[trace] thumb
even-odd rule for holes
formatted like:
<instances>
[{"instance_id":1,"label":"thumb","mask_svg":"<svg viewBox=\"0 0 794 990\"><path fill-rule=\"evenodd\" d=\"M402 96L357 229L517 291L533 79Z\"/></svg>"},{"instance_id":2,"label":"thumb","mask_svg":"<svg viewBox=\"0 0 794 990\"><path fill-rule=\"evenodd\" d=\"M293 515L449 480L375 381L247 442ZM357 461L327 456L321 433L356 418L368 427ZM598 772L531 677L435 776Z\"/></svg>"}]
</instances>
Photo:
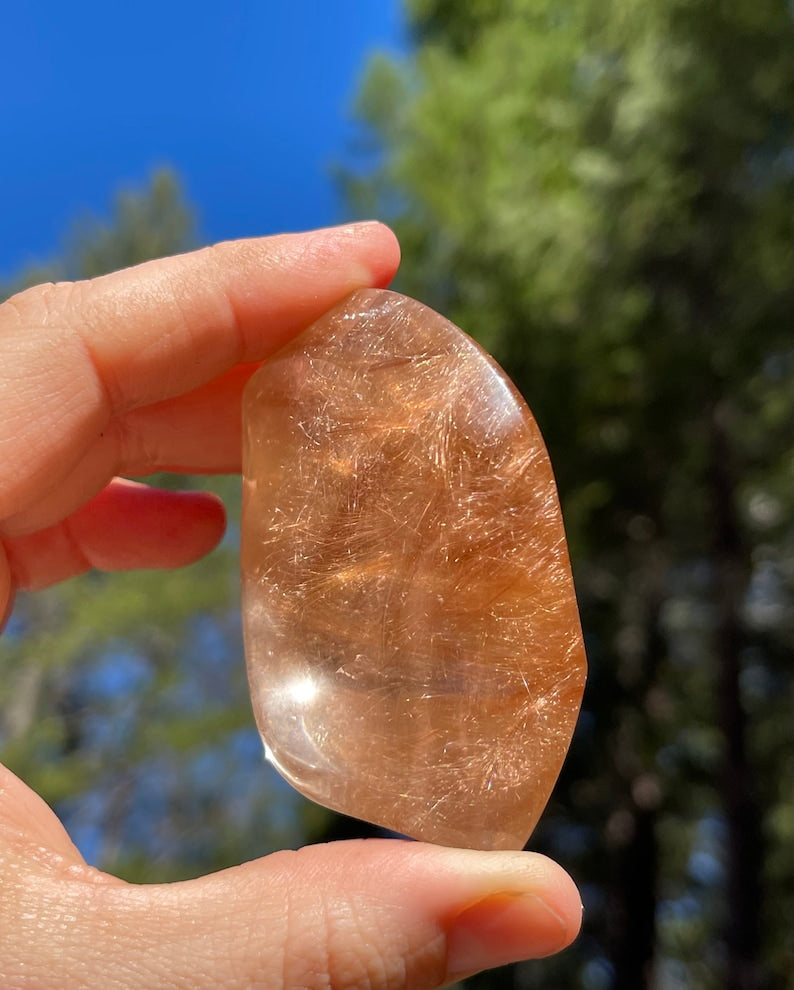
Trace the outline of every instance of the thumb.
<instances>
[{"instance_id":1,"label":"thumb","mask_svg":"<svg viewBox=\"0 0 794 990\"><path fill-rule=\"evenodd\" d=\"M544 857L535 854L467 851L396 840L370 840L336 843L283 853L189 884L193 918L205 917L208 929L221 925L214 938L232 952L244 975L238 986L349 988L420 990L439 987L476 971L559 951L575 937L581 921L581 901L574 885L562 869ZM206 985L213 985L223 974L214 971ZM229 912L220 920L219 904Z\"/></svg>"},{"instance_id":2,"label":"thumb","mask_svg":"<svg viewBox=\"0 0 794 990\"><path fill-rule=\"evenodd\" d=\"M163 886L139 887L123 884L62 883L57 914L76 921L49 970L57 987L172 987L279 988L388 990L437 988L480 970L523 959L550 955L574 939L581 920L580 899L570 878L548 859L531 853L461 851L396 840L368 840L309 847L297 852L284 852L204 878ZM71 959L71 967L58 974L58 960Z\"/></svg>"}]
</instances>

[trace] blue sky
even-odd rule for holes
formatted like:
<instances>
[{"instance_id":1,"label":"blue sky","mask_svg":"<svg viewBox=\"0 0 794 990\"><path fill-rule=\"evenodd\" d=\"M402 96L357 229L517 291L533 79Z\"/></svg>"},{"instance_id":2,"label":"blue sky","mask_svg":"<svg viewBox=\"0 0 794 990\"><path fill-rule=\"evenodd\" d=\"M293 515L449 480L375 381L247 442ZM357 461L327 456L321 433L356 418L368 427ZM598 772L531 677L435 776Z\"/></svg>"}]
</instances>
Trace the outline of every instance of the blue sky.
<instances>
[{"instance_id":1,"label":"blue sky","mask_svg":"<svg viewBox=\"0 0 794 990\"><path fill-rule=\"evenodd\" d=\"M142 184L155 167L170 164L183 178L189 199L197 207L203 241L317 226L345 218L330 176L330 165L344 156L354 131L348 112L367 56L374 49L398 52L404 48L400 0L233 0L222 3L140 0L125 6L90 0L19 0L2 4L3 38L0 59L0 281L30 262L56 255L71 223L87 211L106 215L118 187Z\"/></svg>"}]
</instances>

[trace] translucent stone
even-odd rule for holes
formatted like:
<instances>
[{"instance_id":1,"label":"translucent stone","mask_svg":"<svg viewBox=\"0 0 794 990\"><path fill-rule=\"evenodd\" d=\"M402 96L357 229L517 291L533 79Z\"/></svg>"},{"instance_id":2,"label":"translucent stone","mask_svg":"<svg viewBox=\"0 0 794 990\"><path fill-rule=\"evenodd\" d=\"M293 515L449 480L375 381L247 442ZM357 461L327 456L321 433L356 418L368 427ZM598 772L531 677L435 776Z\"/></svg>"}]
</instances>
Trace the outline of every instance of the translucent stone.
<instances>
[{"instance_id":1,"label":"translucent stone","mask_svg":"<svg viewBox=\"0 0 794 990\"><path fill-rule=\"evenodd\" d=\"M577 718L585 677L584 653L561 516L549 461L535 421L513 385L479 346L446 319L414 300L386 290L358 290L264 364L247 387L244 402L244 483L242 559L246 653L255 715L270 760L300 792L323 805L413 837L446 845L498 849L524 846L556 781Z\"/></svg>"}]
</instances>

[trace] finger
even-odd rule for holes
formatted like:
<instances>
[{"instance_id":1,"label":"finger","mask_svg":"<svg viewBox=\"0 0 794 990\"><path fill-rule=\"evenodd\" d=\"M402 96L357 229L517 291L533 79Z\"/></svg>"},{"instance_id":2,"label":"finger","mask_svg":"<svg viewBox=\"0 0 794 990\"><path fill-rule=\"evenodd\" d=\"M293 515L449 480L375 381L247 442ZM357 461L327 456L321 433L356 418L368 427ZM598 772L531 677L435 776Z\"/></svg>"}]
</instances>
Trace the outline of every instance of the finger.
<instances>
[{"instance_id":1,"label":"finger","mask_svg":"<svg viewBox=\"0 0 794 990\"><path fill-rule=\"evenodd\" d=\"M56 489L51 489L0 524L0 532L10 537L18 537L51 527L56 520L75 511L104 488L110 478L116 475L142 476L163 471L183 473L237 473L241 465L241 394L245 384L259 364L237 365L225 374L202 386L174 399L133 410L110 424L62 479Z\"/></svg>"},{"instance_id":2,"label":"finger","mask_svg":"<svg viewBox=\"0 0 794 990\"><path fill-rule=\"evenodd\" d=\"M129 410L184 393L244 362L259 361L357 287L387 283L396 268L399 253L393 235L379 224L364 224L310 233L227 243L183 256L152 262L85 283L40 287L18 295L0 307L0 445L5 457L0 481L0 519L15 515L39 491L55 490L113 418Z\"/></svg>"},{"instance_id":3,"label":"finger","mask_svg":"<svg viewBox=\"0 0 794 990\"><path fill-rule=\"evenodd\" d=\"M24 892L19 916L32 919L20 937L21 951L58 986L58 976L92 987L106 973L116 986L189 986L197 988L301 987L310 990L332 987L426 990L443 986L465 975L516 960L548 955L566 946L578 932L581 915L580 899L568 875L548 860L534 854L461 851L406 842L377 840L308 848L297 853L283 853L199 880L145 888L66 884L50 895L59 902L42 907L39 889ZM54 941L46 925L60 915L77 919L67 930L52 924L59 936Z\"/></svg>"},{"instance_id":4,"label":"finger","mask_svg":"<svg viewBox=\"0 0 794 990\"><path fill-rule=\"evenodd\" d=\"M151 488L134 482L116 479L99 494L74 514L55 525L25 536L4 538L13 586L21 589L36 590L93 568L110 571L144 568L169 568L191 563L211 550L222 537L225 526L225 513L221 502L213 494L198 492L176 492Z\"/></svg>"},{"instance_id":5,"label":"finger","mask_svg":"<svg viewBox=\"0 0 794 990\"><path fill-rule=\"evenodd\" d=\"M51 866L57 865L67 869L85 867L85 861L68 835L63 825L45 801L4 766L0 763L0 884L8 880L9 872L14 872L26 862ZM13 920L4 928L2 922L2 903L12 895L5 887L0 893L6 897L0 896L0 936L13 924ZM0 977L2 977L2 962L3 954L0 950ZM11 866L10 861L12 857L18 860L17 865Z\"/></svg>"}]
</instances>

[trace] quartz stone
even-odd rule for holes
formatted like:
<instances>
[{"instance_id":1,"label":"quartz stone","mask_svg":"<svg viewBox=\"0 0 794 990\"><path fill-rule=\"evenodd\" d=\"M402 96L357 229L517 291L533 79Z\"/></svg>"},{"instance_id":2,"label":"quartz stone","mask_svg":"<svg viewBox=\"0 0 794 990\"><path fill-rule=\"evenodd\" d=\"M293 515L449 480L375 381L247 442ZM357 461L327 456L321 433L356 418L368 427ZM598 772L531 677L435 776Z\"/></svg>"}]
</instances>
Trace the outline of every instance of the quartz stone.
<instances>
[{"instance_id":1,"label":"quartz stone","mask_svg":"<svg viewBox=\"0 0 794 990\"><path fill-rule=\"evenodd\" d=\"M537 426L523 400L502 371L477 344L442 316L411 299L383 290L355 292L265 363L249 382L244 399L244 475L242 561L246 654L255 715L270 760L300 792L323 805L420 839L455 846L495 849L521 848L526 843L554 785L577 718L585 676L584 652L553 473Z\"/></svg>"}]
</instances>

